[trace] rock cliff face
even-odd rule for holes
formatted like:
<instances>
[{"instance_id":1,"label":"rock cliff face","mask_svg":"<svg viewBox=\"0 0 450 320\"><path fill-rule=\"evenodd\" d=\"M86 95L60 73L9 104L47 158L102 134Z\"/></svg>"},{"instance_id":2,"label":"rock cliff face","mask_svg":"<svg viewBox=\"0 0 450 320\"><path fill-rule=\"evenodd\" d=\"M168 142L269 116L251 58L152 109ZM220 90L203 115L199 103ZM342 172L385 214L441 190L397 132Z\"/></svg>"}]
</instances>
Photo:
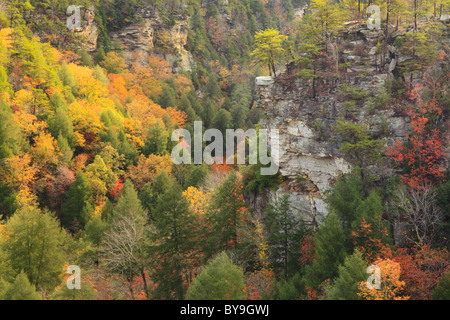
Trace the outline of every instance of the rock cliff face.
<instances>
[{"instance_id":1,"label":"rock cliff face","mask_svg":"<svg viewBox=\"0 0 450 320\"><path fill-rule=\"evenodd\" d=\"M338 76L332 75L318 78L315 84L318 94L313 99L311 80L304 80L282 74L274 80L270 77L260 77L256 79L257 108L261 109L266 117L261 121L264 129L279 129L280 161L280 171L285 180L276 191L268 191L258 194L252 194L249 199L256 212L260 214L268 201L272 201L285 192L291 193L291 203L293 210L299 214L306 223L314 225L321 222L328 212L324 199L326 193L333 185L339 175L351 172L352 166L340 151L340 144L333 129L339 119L345 119L368 124L372 130L378 130L382 122L387 137L386 144L390 144L397 139L404 140L410 129L406 118L393 107L377 109L370 105L370 98L382 93L385 82L392 78L396 65L396 55L391 55L381 63L373 53L373 42L380 35L360 27L344 35L347 39L343 55L344 61L350 62L348 69ZM365 90L370 96L356 108L350 109L341 93L344 86L352 86L361 91ZM389 175L389 172L380 172L379 175Z\"/></svg>"},{"instance_id":2,"label":"rock cliff face","mask_svg":"<svg viewBox=\"0 0 450 320\"><path fill-rule=\"evenodd\" d=\"M82 36L85 40L83 43L84 49L90 52L97 51L97 42L99 34L98 33L98 28L94 21L95 15L95 11L93 7L85 10L84 15L82 21L82 26L81 30L77 30L75 31L78 35Z\"/></svg>"},{"instance_id":3,"label":"rock cliff face","mask_svg":"<svg viewBox=\"0 0 450 320\"><path fill-rule=\"evenodd\" d=\"M146 63L146 59L150 54L154 54L166 59L176 72L183 70L188 71L192 70L194 64L192 55L184 48L187 42L189 23L189 19L182 16L176 16L174 25L168 28L162 22L160 18L157 14L149 9L142 9L138 15L140 18L141 22L129 26L117 32L111 33L111 39L117 41L123 47L124 57L129 62L134 57L138 56L142 63ZM161 47L166 44L169 47Z\"/></svg>"}]
</instances>

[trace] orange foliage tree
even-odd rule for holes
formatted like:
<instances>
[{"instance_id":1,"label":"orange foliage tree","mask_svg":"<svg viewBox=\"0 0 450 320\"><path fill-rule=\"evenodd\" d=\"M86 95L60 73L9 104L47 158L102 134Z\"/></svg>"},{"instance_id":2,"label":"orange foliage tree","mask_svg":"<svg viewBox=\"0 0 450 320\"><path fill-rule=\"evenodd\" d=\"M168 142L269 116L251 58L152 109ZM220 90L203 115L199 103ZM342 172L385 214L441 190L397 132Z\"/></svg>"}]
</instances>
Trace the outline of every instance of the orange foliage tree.
<instances>
[{"instance_id":1,"label":"orange foliage tree","mask_svg":"<svg viewBox=\"0 0 450 320\"><path fill-rule=\"evenodd\" d=\"M173 165L171 157L168 155L160 156L151 154L147 159L144 155L140 156L137 166L131 166L129 169L129 177L133 182L137 189L142 189L145 185L153 180L153 178L157 176L164 171L170 173Z\"/></svg>"},{"instance_id":2,"label":"orange foliage tree","mask_svg":"<svg viewBox=\"0 0 450 320\"><path fill-rule=\"evenodd\" d=\"M358 283L359 292L357 294L364 299L369 300L408 300L409 296L404 295L403 293L405 286L405 282L400 280L401 270L400 264L394 261L387 259L385 260L381 259L374 262L374 265L379 266L380 272L381 280L380 278L381 289L372 288L374 289L368 288L366 281L362 281Z\"/></svg>"}]
</instances>

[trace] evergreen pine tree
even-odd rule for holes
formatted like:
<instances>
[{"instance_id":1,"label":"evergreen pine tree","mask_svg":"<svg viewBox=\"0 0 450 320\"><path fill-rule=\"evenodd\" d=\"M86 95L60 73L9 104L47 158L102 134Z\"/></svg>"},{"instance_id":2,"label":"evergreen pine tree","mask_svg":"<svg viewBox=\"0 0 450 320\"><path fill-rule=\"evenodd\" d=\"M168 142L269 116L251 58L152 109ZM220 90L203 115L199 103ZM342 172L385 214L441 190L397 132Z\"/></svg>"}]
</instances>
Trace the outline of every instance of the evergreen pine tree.
<instances>
[{"instance_id":1,"label":"evergreen pine tree","mask_svg":"<svg viewBox=\"0 0 450 320\"><path fill-rule=\"evenodd\" d=\"M52 214L48 212L42 212L38 209L24 207L15 213L8 221L5 226L9 236L5 241L5 248L11 261L12 268L17 271L23 270L32 284L36 286L38 289L51 290L58 284L62 266L64 265L66 257L66 244L69 239L65 231L60 226L58 219Z\"/></svg>"},{"instance_id":2,"label":"evergreen pine tree","mask_svg":"<svg viewBox=\"0 0 450 320\"><path fill-rule=\"evenodd\" d=\"M19 152L21 143L20 131L12 117L12 112L9 106L4 102L0 98L0 159L5 158L11 157Z\"/></svg>"},{"instance_id":3,"label":"evergreen pine tree","mask_svg":"<svg viewBox=\"0 0 450 320\"><path fill-rule=\"evenodd\" d=\"M275 204L269 204L265 211L265 225L270 234L267 239L270 250L270 255L273 265L282 269L284 277L290 277L298 264L297 260L299 255L298 245L304 232L304 228L300 220L292 210L289 199L290 195L285 193Z\"/></svg>"},{"instance_id":4,"label":"evergreen pine tree","mask_svg":"<svg viewBox=\"0 0 450 320\"><path fill-rule=\"evenodd\" d=\"M146 140L142 151L144 155L148 157L150 154L163 155L167 153L167 149L169 140L169 134L161 120L159 120L149 128Z\"/></svg>"},{"instance_id":5,"label":"evergreen pine tree","mask_svg":"<svg viewBox=\"0 0 450 320\"><path fill-rule=\"evenodd\" d=\"M449 300L450 298L450 271L448 271L440 277L436 287L435 288L432 293L432 300Z\"/></svg>"},{"instance_id":6,"label":"evergreen pine tree","mask_svg":"<svg viewBox=\"0 0 450 320\"><path fill-rule=\"evenodd\" d=\"M220 87L217 80L217 76L213 73L209 76L206 86L205 90L206 90L205 94L206 98L210 99L213 101L219 101L222 96Z\"/></svg>"},{"instance_id":7,"label":"evergreen pine tree","mask_svg":"<svg viewBox=\"0 0 450 320\"><path fill-rule=\"evenodd\" d=\"M208 218L212 228L212 233L208 240L209 240L207 252L210 256L220 251L234 249L243 250L244 243L238 240L238 234L243 231L248 227L248 211L243 196L243 187L239 178L233 170L228 176L218 187L212 196L211 204L209 208L210 212Z\"/></svg>"},{"instance_id":8,"label":"evergreen pine tree","mask_svg":"<svg viewBox=\"0 0 450 320\"><path fill-rule=\"evenodd\" d=\"M351 256L346 257L343 265L339 266L339 273L332 286L329 290L327 295L327 299L332 300L361 300L361 297L356 294L359 292L358 283L367 279L369 275L366 273L367 263L360 252L356 250Z\"/></svg>"},{"instance_id":9,"label":"evergreen pine tree","mask_svg":"<svg viewBox=\"0 0 450 320\"><path fill-rule=\"evenodd\" d=\"M194 279L186 297L189 300L244 300L246 297L245 292L244 275L242 270L238 267L232 264L225 252L222 252L206 266L204 268L200 274Z\"/></svg>"},{"instance_id":10,"label":"evergreen pine tree","mask_svg":"<svg viewBox=\"0 0 450 320\"><path fill-rule=\"evenodd\" d=\"M321 225L314 238L315 250L315 258L311 265L307 265L305 277L307 286L308 286L316 290L322 282L329 279L332 279L337 276L339 265L343 263L347 254L345 248L346 237L341 227L341 223L335 214L330 214L326 219L323 225Z\"/></svg>"},{"instance_id":11,"label":"evergreen pine tree","mask_svg":"<svg viewBox=\"0 0 450 320\"><path fill-rule=\"evenodd\" d=\"M150 244L147 250L157 266L151 276L153 281L158 284L153 293L153 297L157 299L176 299L183 300L185 296L186 290L183 277L191 262L190 259L196 256L195 249L195 240L193 232L195 229L195 219L189 211L189 206L186 200L182 195L182 189L176 182L172 180L165 187L165 192L158 197L156 208L152 211L153 223L149 238Z\"/></svg>"},{"instance_id":12,"label":"evergreen pine tree","mask_svg":"<svg viewBox=\"0 0 450 320\"><path fill-rule=\"evenodd\" d=\"M92 189L90 188L88 180L85 174L80 171L77 175L74 183L70 187L66 195L66 199L62 206L62 210L61 223L72 231L75 232L84 226L88 221L90 216L94 209L94 204L92 198Z\"/></svg>"},{"instance_id":13,"label":"evergreen pine tree","mask_svg":"<svg viewBox=\"0 0 450 320\"><path fill-rule=\"evenodd\" d=\"M203 118L204 125L206 129L213 128L213 122L218 111L216 106L211 99L207 99L204 104L204 110L202 120Z\"/></svg>"},{"instance_id":14,"label":"evergreen pine tree","mask_svg":"<svg viewBox=\"0 0 450 320\"><path fill-rule=\"evenodd\" d=\"M158 101L159 105L164 108L172 107L172 108L176 107L177 104L176 99L176 94L174 90L171 86L165 85L163 88L163 92L159 98Z\"/></svg>"},{"instance_id":15,"label":"evergreen pine tree","mask_svg":"<svg viewBox=\"0 0 450 320\"><path fill-rule=\"evenodd\" d=\"M3 296L3 300L42 300L42 298L36 290L35 286L32 285L28 279L26 274L22 270L22 272L18 274L15 280L12 284L6 291Z\"/></svg>"}]
</instances>

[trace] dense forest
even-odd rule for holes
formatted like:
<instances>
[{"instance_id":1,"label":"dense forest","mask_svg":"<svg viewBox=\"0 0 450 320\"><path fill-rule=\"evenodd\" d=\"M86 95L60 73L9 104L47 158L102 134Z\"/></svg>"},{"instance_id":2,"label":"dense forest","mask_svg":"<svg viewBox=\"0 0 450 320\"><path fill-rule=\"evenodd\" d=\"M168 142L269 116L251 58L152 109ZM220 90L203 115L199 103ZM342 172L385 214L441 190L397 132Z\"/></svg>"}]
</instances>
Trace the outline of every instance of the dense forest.
<instances>
[{"instance_id":1,"label":"dense forest","mask_svg":"<svg viewBox=\"0 0 450 320\"><path fill-rule=\"evenodd\" d=\"M245 0L0 0L0 300L245 300L429 300L450 298L450 193L448 148L450 100L450 2L446 0L375 0L364 3L358 0ZM329 213L313 223L306 222L286 191L261 209L254 207L249 199L265 190L274 191L289 182L282 172L269 176L260 175L263 164L174 164L170 154L179 141L173 141L172 132L183 127L193 134L195 121L201 121L204 129L260 129L268 116L259 105L254 79L270 76L290 96L296 83L307 86L306 94L320 114L320 98L326 94L325 82L344 83L353 61L373 55L375 70L355 72L359 78L391 73L379 95L348 81L332 96L340 105L332 126L325 125L319 116L313 126L320 139L336 142L336 151L353 169L336 177L323 197ZM372 49L356 41L349 60L342 58L353 38L348 26L369 24L367 9L372 4L380 9L381 24ZM373 112L391 110L409 125L404 139L391 139L385 119L380 117L374 125L356 119L353 112L364 107ZM148 21L155 23L149 49L143 54L124 46L120 33ZM88 49L86 33L68 28L71 5L81 6L82 29L95 26L94 46ZM380 272L379 288L369 288L367 267L376 266ZM81 288L67 286L71 266L80 267ZM187 36L181 46L175 43L174 29ZM188 56L190 68L184 68L173 57ZM302 186L306 178L299 175L295 183ZM187 20L186 31L176 27ZM397 66L391 68L392 62L395 53Z\"/></svg>"}]
</instances>

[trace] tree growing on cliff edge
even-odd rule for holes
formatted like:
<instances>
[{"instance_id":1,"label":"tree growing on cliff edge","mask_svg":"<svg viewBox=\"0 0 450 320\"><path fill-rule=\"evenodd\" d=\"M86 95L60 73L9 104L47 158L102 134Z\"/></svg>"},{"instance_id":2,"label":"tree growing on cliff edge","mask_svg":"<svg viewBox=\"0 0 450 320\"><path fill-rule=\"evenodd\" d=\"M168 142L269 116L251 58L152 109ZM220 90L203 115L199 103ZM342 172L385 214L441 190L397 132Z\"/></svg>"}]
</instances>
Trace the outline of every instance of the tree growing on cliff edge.
<instances>
[{"instance_id":1,"label":"tree growing on cliff edge","mask_svg":"<svg viewBox=\"0 0 450 320\"><path fill-rule=\"evenodd\" d=\"M338 120L335 130L342 139L342 143L340 149L348 160L354 165L356 170L360 173L362 183L365 194L368 195L368 183L370 180L369 172L369 167L377 164L381 157L383 147L384 143L382 139L373 138L368 125L348 122Z\"/></svg>"},{"instance_id":2,"label":"tree growing on cliff edge","mask_svg":"<svg viewBox=\"0 0 450 320\"><path fill-rule=\"evenodd\" d=\"M267 66L269 70L271 76L276 74L276 67L278 63L282 62L285 56L286 51L284 45L285 41L287 40L287 36L281 35L278 30L270 29L266 29L255 34L255 50L250 54L254 59L255 64L258 64L262 66Z\"/></svg>"},{"instance_id":3,"label":"tree growing on cliff edge","mask_svg":"<svg viewBox=\"0 0 450 320\"><path fill-rule=\"evenodd\" d=\"M405 172L401 177L403 181L410 186L416 188L420 188L421 183L436 183L442 181L444 168L440 161L444 154L443 150L442 133L436 128L427 124L432 116L438 116L443 112L435 105L421 102L417 106L417 110L411 111L410 116L414 134L408 137L408 144L397 140L393 146L388 148L388 156L392 157L395 163L402 166Z\"/></svg>"}]
</instances>

